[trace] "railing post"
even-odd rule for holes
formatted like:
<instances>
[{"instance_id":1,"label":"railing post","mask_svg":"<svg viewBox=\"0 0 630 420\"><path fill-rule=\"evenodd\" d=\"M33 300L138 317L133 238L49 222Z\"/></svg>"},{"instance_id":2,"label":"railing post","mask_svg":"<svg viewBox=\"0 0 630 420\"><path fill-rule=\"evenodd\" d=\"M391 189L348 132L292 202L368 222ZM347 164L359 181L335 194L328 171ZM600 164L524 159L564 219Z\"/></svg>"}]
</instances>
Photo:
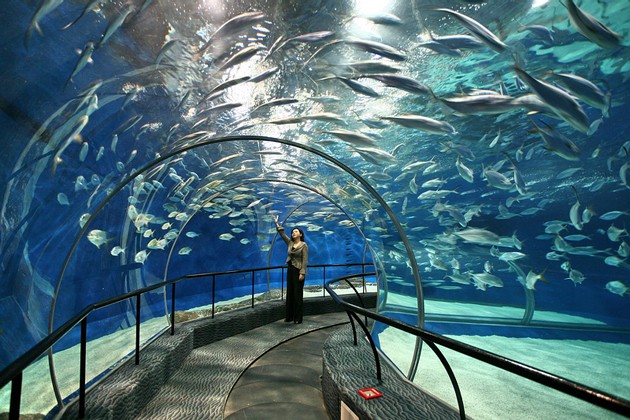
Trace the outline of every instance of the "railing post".
<instances>
[{"instance_id":1,"label":"railing post","mask_svg":"<svg viewBox=\"0 0 630 420\"><path fill-rule=\"evenodd\" d=\"M252 288L251 301L251 305L253 309L254 307L254 303L255 285L255 272L253 271L252 270L251 275Z\"/></svg>"},{"instance_id":2,"label":"railing post","mask_svg":"<svg viewBox=\"0 0 630 420\"><path fill-rule=\"evenodd\" d=\"M140 360L140 324L141 296L139 293L136 297L136 331L135 354L135 364L139 366Z\"/></svg>"},{"instance_id":3,"label":"railing post","mask_svg":"<svg viewBox=\"0 0 630 420\"><path fill-rule=\"evenodd\" d=\"M284 300L284 267L282 267L281 270L281 300Z\"/></svg>"},{"instance_id":4,"label":"railing post","mask_svg":"<svg viewBox=\"0 0 630 420\"><path fill-rule=\"evenodd\" d=\"M212 275L212 311L211 318L214 319L215 313L215 284L216 276L214 275Z\"/></svg>"},{"instance_id":5,"label":"railing post","mask_svg":"<svg viewBox=\"0 0 630 420\"><path fill-rule=\"evenodd\" d=\"M171 330L170 334L173 335L175 334L175 308L176 288L176 283L172 283L172 293L171 300L172 298L171 307Z\"/></svg>"},{"instance_id":6,"label":"railing post","mask_svg":"<svg viewBox=\"0 0 630 420\"><path fill-rule=\"evenodd\" d=\"M21 372L12 379L11 392L10 402L9 419L12 420L19 420L20 414L21 391L22 385L22 377L23 373Z\"/></svg>"},{"instance_id":7,"label":"railing post","mask_svg":"<svg viewBox=\"0 0 630 420\"><path fill-rule=\"evenodd\" d=\"M322 285L323 293L323 297L327 296L326 295L325 285L326 281L326 267L324 264L323 271L323 281Z\"/></svg>"},{"instance_id":8,"label":"railing post","mask_svg":"<svg viewBox=\"0 0 630 420\"><path fill-rule=\"evenodd\" d=\"M81 320L81 332L80 355L80 365L79 392L79 418L85 418L85 410L86 406L85 402L86 396L86 358L87 336L87 316Z\"/></svg>"}]
</instances>

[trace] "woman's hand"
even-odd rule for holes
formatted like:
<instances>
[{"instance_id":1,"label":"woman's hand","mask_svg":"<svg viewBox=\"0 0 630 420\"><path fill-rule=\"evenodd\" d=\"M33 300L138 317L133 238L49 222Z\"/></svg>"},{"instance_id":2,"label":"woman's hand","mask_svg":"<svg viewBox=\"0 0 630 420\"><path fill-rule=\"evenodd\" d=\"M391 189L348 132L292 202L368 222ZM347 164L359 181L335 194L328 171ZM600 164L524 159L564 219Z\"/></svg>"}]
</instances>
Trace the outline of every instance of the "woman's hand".
<instances>
[{"instance_id":1,"label":"woman's hand","mask_svg":"<svg viewBox=\"0 0 630 420\"><path fill-rule=\"evenodd\" d=\"M304 281L305 277L304 274L300 274L299 277L299 281Z\"/></svg>"},{"instance_id":2,"label":"woman's hand","mask_svg":"<svg viewBox=\"0 0 630 420\"><path fill-rule=\"evenodd\" d=\"M279 221L279 217L277 214L274 218L275 224L277 228L279 226L278 221Z\"/></svg>"}]
</instances>

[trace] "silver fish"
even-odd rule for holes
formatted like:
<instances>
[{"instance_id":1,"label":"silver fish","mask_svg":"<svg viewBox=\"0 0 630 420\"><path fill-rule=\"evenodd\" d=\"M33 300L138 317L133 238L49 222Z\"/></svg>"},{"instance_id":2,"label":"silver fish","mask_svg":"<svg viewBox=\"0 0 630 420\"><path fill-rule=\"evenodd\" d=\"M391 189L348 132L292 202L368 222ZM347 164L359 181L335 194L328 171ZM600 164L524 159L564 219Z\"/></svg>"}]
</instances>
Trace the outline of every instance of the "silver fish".
<instances>
[{"instance_id":1,"label":"silver fish","mask_svg":"<svg viewBox=\"0 0 630 420\"><path fill-rule=\"evenodd\" d=\"M287 39L283 42L276 46L275 43L269 51L269 55L281 49L285 46L290 43L313 43L321 41L329 38L335 35L335 31L323 30L325 31L320 31L308 33L292 37Z\"/></svg>"},{"instance_id":2,"label":"silver fish","mask_svg":"<svg viewBox=\"0 0 630 420\"><path fill-rule=\"evenodd\" d=\"M580 149L568 138L555 130L547 124L543 122L546 127L540 127L532 119L531 121L535 126L537 131L541 136L545 144L544 148L554 153L567 160L576 161L580 160Z\"/></svg>"},{"instance_id":3,"label":"silver fish","mask_svg":"<svg viewBox=\"0 0 630 420\"><path fill-rule=\"evenodd\" d=\"M230 36L237 32L238 32L245 28L250 27L254 24L264 19L265 15L260 12L254 11L240 14L231 18L224 23L212 34L210 36L206 43L198 51L203 52L211 45L213 40L217 38Z\"/></svg>"},{"instance_id":4,"label":"silver fish","mask_svg":"<svg viewBox=\"0 0 630 420\"><path fill-rule=\"evenodd\" d=\"M110 0L91 0L85 7L80 15L73 21L69 23L62 28L62 30L65 30L69 28L79 21L81 18L91 11L95 11L100 10L101 6L100 5L101 2L105 2Z\"/></svg>"},{"instance_id":5,"label":"silver fish","mask_svg":"<svg viewBox=\"0 0 630 420\"><path fill-rule=\"evenodd\" d=\"M446 12L457 20L482 42L484 43L494 50L500 53L509 47L487 28L480 23L470 17L456 11L446 8L436 8L432 10Z\"/></svg>"},{"instance_id":6,"label":"silver fish","mask_svg":"<svg viewBox=\"0 0 630 420\"><path fill-rule=\"evenodd\" d=\"M172 39L163 45L156 57L155 64L159 66L160 63L166 55L166 54L180 41L176 39Z\"/></svg>"},{"instance_id":7,"label":"silver fish","mask_svg":"<svg viewBox=\"0 0 630 420\"><path fill-rule=\"evenodd\" d=\"M389 45L378 42L366 40L352 38L342 41L345 43L352 46L373 54L375 54L396 61L402 61L406 60L405 53Z\"/></svg>"},{"instance_id":8,"label":"silver fish","mask_svg":"<svg viewBox=\"0 0 630 420\"><path fill-rule=\"evenodd\" d=\"M87 43L82 51L78 61L73 70L66 83L66 86L73 81L73 77L81 71L88 63L92 61L91 57L96 47L95 43L91 41Z\"/></svg>"},{"instance_id":9,"label":"silver fish","mask_svg":"<svg viewBox=\"0 0 630 420\"><path fill-rule=\"evenodd\" d=\"M461 34L450 35L442 36L435 36L431 34L431 39L438 43L443 45L451 49L458 50L477 49L483 46L483 43L479 39L469 35Z\"/></svg>"},{"instance_id":10,"label":"silver fish","mask_svg":"<svg viewBox=\"0 0 630 420\"><path fill-rule=\"evenodd\" d=\"M122 26L126 19L128 15L134 11L134 5L130 5L120 13L116 17L108 26L102 38L99 42L98 45L99 48L106 44L113 34Z\"/></svg>"},{"instance_id":11,"label":"silver fish","mask_svg":"<svg viewBox=\"0 0 630 420\"><path fill-rule=\"evenodd\" d=\"M242 49L225 61L218 66L219 70L224 70L233 66L241 63L249 59L254 56L260 51L265 49L264 45L257 44L251 45Z\"/></svg>"},{"instance_id":12,"label":"silver fish","mask_svg":"<svg viewBox=\"0 0 630 420\"><path fill-rule=\"evenodd\" d=\"M553 110L555 114L575 128L583 133L587 133L589 129L588 117L579 103L570 94L563 90L546 82L537 79L533 77L520 67L516 65L513 68L518 77L526 83L535 94Z\"/></svg>"},{"instance_id":13,"label":"silver fish","mask_svg":"<svg viewBox=\"0 0 630 420\"><path fill-rule=\"evenodd\" d=\"M384 73L386 74L371 74L358 76L361 78L369 78L377 80L385 84L385 85L416 94L427 95L432 95L433 93L429 87L414 79L409 77L396 74Z\"/></svg>"},{"instance_id":14,"label":"silver fish","mask_svg":"<svg viewBox=\"0 0 630 420\"><path fill-rule=\"evenodd\" d=\"M568 90L586 103L601 110L607 116L610 105L610 94L606 94L596 85L592 82L586 79L576 75L567 73L552 73L554 77L561 81Z\"/></svg>"},{"instance_id":15,"label":"silver fish","mask_svg":"<svg viewBox=\"0 0 630 420\"><path fill-rule=\"evenodd\" d=\"M514 97L498 94L483 94L479 95L469 95L447 98L437 98L443 103L460 114L469 115L485 115L500 114L514 109L516 106L513 101Z\"/></svg>"},{"instance_id":16,"label":"silver fish","mask_svg":"<svg viewBox=\"0 0 630 420\"><path fill-rule=\"evenodd\" d=\"M250 76L243 76L245 77L241 77L228 80L223 82L211 89L208 95L211 95L229 88L230 87L246 82L250 80Z\"/></svg>"},{"instance_id":17,"label":"silver fish","mask_svg":"<svg viewBox=\"0 0 630 420\"><path fill-rule=\"evenodd\" d=\"M249 81L253 83L257 83L266 79L274 75L279 71L279 66L278 68L277 66L270 69L264 71L254 76L250 77Z\"/></svg>"},{"instance_id":18,"label":"silver fish","mask_svg":"<svg viewBox=\"0 0 630 420\"><path fill-rule=\"evenodd\" d=\"M320 80L324 80L332 78L337 79L344 83L354 91L361 94L372 97L378 97L380 96L376 91L371 88L356 81L345 77L337 76L331 76L333 77L328 77Z\"/></svg>"},{"instance_id":19,"label":"silver fish","mask_svg":"<svg viewBox=\"0 0 630 420\"><path fill-rule=\"evenodd\" d=\"M31 20L28 28L26 34L25 41L25 45L28 50L32 36L33 30L37 30L42 36L43 32L39 24L43 18L54 10L63 3L63 0L42 0Z\"/></svg>"},{"instance_id":20,"label":"silver fish","mask_svg":"<svg viewBox=\"0 0 630 420\"><path fill-rule=\"evenodd\" d=\"M571 21L578 31L591 41L603 48L611 49L619 47L621 44L621 36L606 26L591 15L577 7L573 0L567 0L567 7Z\"/></svg>"},{"instance_id":21,"label":"silver fish","mask_svg":"<svg viewBox=\"0 0 630 420\"><path fill-rule=\"evenodd\" d=\"M388 120L408 128L418 129L424 131L435 134L445 135L456 134L456 130L453 126L446 122L419 115L401 115L397 116L380 117L383 119Z\"/></svg>"}]
</instances>

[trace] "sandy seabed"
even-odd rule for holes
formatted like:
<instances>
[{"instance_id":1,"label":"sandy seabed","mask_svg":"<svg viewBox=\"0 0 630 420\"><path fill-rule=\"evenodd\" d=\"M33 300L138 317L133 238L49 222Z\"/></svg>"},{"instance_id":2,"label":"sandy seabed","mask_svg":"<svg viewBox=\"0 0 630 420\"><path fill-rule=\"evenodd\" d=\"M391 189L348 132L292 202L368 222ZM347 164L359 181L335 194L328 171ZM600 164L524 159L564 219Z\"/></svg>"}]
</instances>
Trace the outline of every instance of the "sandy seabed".
<instances>
[{"instance_id":1,"label":"sandy seabed","mask_svg":"<svg viewBox=\"0 0 630 420\"><path fill-rule=\"evenodd\" d=\"M503 419L517 420L620 419L624 417L526 379L445 348L439 347L455 374L462 396L467 416L476 420ZM565 339L559 340L494 336L448 335L451 338L536 368L625 399L630 399L630 344L583 340ZM418 370L414 382L435 396L456 407L457 402L453 386L441 362L428 346L423 346ZM409 368L415 337L388 327L379 336L383 349L391 360L404 372ZM523 311L515 308L424 301L426 313L449 314L456 304L458 314L480 316L517 318ZM533 319L538 320L598 325L602 323L581 317L570 316L552 312L537 311Z\"/></svg>"}]
</instances>

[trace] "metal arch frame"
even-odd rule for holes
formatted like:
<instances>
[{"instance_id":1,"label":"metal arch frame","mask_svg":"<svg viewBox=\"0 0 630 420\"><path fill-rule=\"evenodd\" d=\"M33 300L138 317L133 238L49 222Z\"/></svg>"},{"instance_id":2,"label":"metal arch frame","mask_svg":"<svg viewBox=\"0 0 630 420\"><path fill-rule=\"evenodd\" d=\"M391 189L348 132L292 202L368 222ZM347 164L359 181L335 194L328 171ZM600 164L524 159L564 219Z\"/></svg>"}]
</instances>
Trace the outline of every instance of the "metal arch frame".
<instances>
[{"instance_id":1,"label":"metal arch frame","mask_svg":"<svg viewBox=\"0 0 630 420\"><path fill-rule=\"evenodd\" d=\"M144 165L119 183L95 209L76 236L63 262L52 299L49 316L49 334L53 329L56 306L62 281L71 259L79 243L96 217L111 200L115 196L127 185L139 176L160 163L180 154L197 148L227 142L238 141L262 141L282 144L304 150L314 154L332 163L357 180L378 202L385 211L394 225L405 247L410 263L417 293L416 298L417 302L417 321L419 326L423 326L424 320L424 306L420 275L414 253L410 243L396 215L379 193L362 177L348 166L335 158L318 149L288 140L264 136L226 136L202 141L173 150ZM52 347L48 353L49 365L52 385L59 405L63 405L55 374ZM417 369L420 355L421 340L417 338L411 365L407 377L413 378Z\"/></svg>"},{"instance_id":2,"label":"metal arch frame","mask_svg":"<svg viewBox=\"0 0 630 420\"><path fill-rule=\"evenodd\" d=\"M205 204L241 186L252 184L265 183L273 183L294 185L300 188L306 189L327 200L335 206L350 219L366 242L368 248L367 240L364 233L349 214L333 200L329 196L318 191L313 188L301 184L297 182L271 178L267 179L263 178L254 178L249 180L232 185L220 191L217 191L202 201L201 208ZM169 250L163 278L165 282L168 277L168 271L170 264L171 258L177 242L189 221L193 219L202 209L194 211L184 223L176 237L175 237ZM168 314L168 306L167 297L165 293L164 297L165 313ZM310 202L310 200L296 207L290 214L302 206ZM276 232L272 241L272 248L277 236ZM268 266L270 266L271 250L268 257ZM267 286L270 287L268 279ZM170 318L167 318L170 323Z\"/></svg>"},{"instance_id":3,"label":"metal arch frame","mask_svg":"<svg viewBox=\"0 0 630 420\"><path fill-rule=\"evenodd\" d=\"M331 203L341 211L347 218L351 220L353 224L363 238L365 242L365 248L370 248L366 237L363 231L351 216L333 200L327 195L320 192L314 190L306 186L289 181L271 181L276 182L293 184L306 189L310 190L323 197ZM283 220L283 223L295 212L303 206L311 202L309 200L297 206L292 210L289 213ZM277 238L278 234L277 232L272 239L272 248ZM268 257L268 266L271 266L271 251ZM377 257L373 252L372 254L373 258ZM365 261L365 254L364 259Z\"/></svg>"}]
</instances>

